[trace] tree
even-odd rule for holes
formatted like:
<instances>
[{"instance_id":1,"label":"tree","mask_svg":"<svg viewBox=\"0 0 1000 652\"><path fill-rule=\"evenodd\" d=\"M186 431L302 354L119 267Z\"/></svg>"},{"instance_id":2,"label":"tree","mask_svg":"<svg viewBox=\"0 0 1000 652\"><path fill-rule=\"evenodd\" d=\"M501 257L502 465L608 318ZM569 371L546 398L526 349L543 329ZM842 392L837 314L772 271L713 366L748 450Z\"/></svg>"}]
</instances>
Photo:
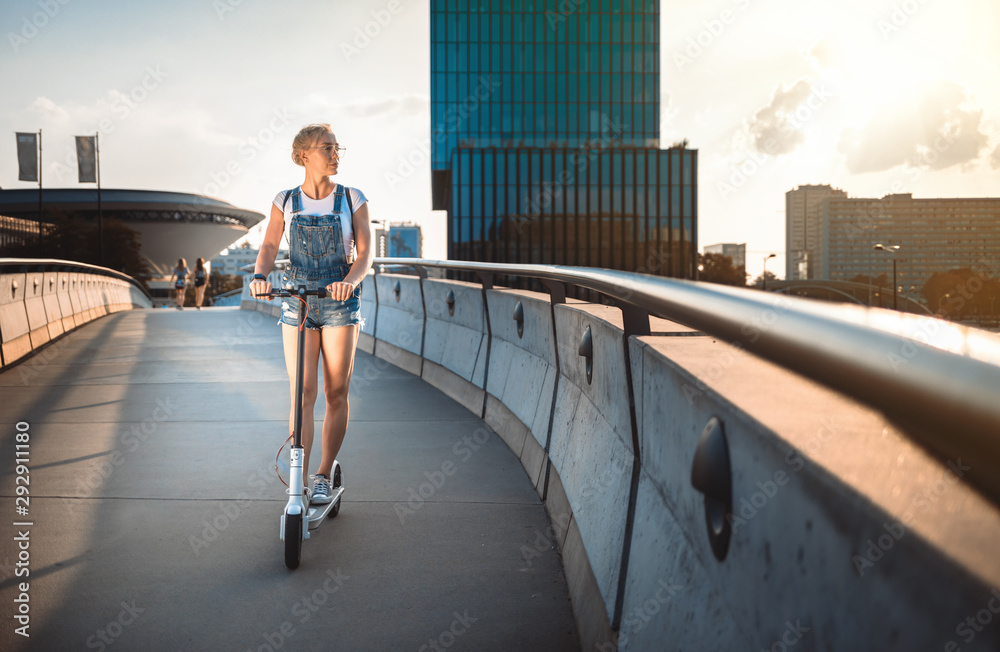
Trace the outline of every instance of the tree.
<instances>
[{"instance_id":1,"label":"tree","mask_svg":"<svg viewBox=\"0 0 1000 652\"><path fill-rule=\"evenodd\" d=\"M927 301L929 309L947 318L959 320L977 317L981 320L985 317L993 319L1000 304L1000 281L983 275L968 268L960 268L932 274L921 290L921 294Z\"/></svg>"},{"instance_id":2,"label":"tree","mask_svg":"<svg viewBox=\"0 0 1000 652\"><path fill-rule=\"evenodd\" d=\"M766 271L762 275L758 276L753 282L752 285L753 287L762 288L764 285L764 281L765 277L768 282L778 280L776 275L770 271Z\"/></svg>"},{"instance_id":3,"label":"tree","mask_svg":"<svg viewBox=\"0 0 1000 652\"><path fill-rule=\"evenodd\" d=\"M731 257L716 253L698 254L699 280L706 282L738 286L746 286L747 274L743 269L734 267Z\"/></svg>"}]
</instances>

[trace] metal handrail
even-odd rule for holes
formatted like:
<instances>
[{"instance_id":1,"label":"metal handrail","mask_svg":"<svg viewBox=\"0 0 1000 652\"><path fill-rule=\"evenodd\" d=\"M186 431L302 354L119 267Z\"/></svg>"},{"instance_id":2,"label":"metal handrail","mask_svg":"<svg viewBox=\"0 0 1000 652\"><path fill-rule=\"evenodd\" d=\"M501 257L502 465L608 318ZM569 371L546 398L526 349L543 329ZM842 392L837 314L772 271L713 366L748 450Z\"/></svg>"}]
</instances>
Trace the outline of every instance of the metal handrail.
<instances>
[{"instance_id":1,"label":"metal handrail","mask_svg":"<svg viewBox=\"0 0 1000 652\"><path fill-rule=\"evenodd\" d=\"M10 273L12 271L22 272L37 271L42 272L49 271L73 273L78 272L101 275L127 281L141 291L152 302L152 297L144 285L132 277L112 269L81 262L56 259L28 258L0 258L0 272Z\"/></svg>"},{"instance_id":2,"label":"metal handrail","mask_svg":"<svg viewBox=\"0 0 1000 652\"><path fill-rule=\"evenodd\" d=\"M494 275L526 277L591 289L614 300L620 307L671 320L721 339L879 410L913 437L945 458L971 461L976 467L968 478L995 501L1000 502L1000 412L1000 336L938 319L877 308L829 303L726 286L603 269L545 265L526 265L377 257L374 266L392 267L433 268L475 273L490 284Z\"/></svg>"}]
</instances>

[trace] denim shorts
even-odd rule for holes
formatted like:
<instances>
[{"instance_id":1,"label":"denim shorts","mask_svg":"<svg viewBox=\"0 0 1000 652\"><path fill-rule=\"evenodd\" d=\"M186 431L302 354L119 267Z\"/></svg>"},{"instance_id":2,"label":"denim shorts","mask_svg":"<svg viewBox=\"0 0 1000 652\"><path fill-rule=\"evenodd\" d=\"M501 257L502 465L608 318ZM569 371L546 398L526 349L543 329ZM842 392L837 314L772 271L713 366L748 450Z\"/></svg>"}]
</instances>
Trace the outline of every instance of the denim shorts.
<instances>
[{"instance_id":1,"label":"denim shorts","mask_svg":"<svg viewBox=\"0 0 1000 652\"><path fill-rule=\"evenodd\" d=\"M360 309L361 284L355 288L352 297L345 301L339 301L328 297L320 298L313 296L305 297L308 308L305 327L312 330L362 324ZM333 275L318 279L301 278L293 272L285 272L282 277L282 286L286 289L294 289L303 284L310 290L314 290L334 282L343 280L350 268L349 264ZM282 299L281 317L277 323L297 327L300 301L294 298Z\"/></svg>"}]
</instances>

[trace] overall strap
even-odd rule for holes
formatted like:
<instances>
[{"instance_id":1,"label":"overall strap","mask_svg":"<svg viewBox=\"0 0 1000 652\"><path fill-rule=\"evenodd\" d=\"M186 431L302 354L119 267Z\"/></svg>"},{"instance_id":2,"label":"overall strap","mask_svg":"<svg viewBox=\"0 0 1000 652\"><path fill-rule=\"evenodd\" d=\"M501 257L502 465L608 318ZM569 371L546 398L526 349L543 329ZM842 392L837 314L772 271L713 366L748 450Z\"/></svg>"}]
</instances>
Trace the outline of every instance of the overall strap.
<instances>
[{"instance_id":1,"label":"overall strap","mask_svg":"<svg viewBox=\"0 0 1000 652\"><path fill-rule=\"evenodd\" d=\"M344 194L344 187L340 184L338 184L335 191L334 200L333 213L338 215L341 211L341 207Z\"/></svg>"},{"instance_id":2,"label":"overall strap","mask_svg":"<svg viewBox=\"0 0 1000 652\"><path fill-rule=\"evenodd\" d=\"M290 198L292 201L292 213L298 213L302 211L301 192L299 186L287 191L282 207L282 210L284 210Z\"/></svg>"}]
</instances>

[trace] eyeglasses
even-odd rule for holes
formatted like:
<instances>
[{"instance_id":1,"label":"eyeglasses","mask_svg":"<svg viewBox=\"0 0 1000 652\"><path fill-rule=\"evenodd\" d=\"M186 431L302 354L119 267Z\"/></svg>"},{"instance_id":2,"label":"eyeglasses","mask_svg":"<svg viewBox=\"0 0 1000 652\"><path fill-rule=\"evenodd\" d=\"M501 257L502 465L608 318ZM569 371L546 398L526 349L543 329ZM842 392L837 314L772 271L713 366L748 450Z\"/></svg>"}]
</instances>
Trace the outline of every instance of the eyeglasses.
<instances>
[{"instance_id":1,"label":"eyeglasses","mask_svg":"<svg viewBox=\"0 0 1000 652\"><path fill-rule=\"evenodd\" d=\"M327 157L331 157L335 154L338 158L342 158L345 155L347 147L328 145L324 146L305 148L308 149L315 149L322 150Z\"/></svg>"}]
</instances>

